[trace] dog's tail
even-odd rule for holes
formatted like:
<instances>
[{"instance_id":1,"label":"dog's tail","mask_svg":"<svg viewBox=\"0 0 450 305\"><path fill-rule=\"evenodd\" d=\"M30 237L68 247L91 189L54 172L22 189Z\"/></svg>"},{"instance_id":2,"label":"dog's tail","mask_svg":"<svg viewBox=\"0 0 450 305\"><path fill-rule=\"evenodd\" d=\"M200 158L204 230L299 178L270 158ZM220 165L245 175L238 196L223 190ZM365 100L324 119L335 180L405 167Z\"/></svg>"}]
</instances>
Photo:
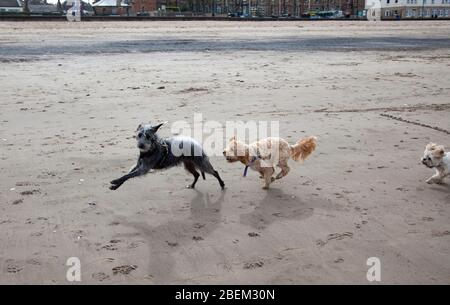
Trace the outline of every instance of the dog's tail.
<instances>
[{"instance_id":1,"label":"dog's tail","mask_svg":"<svg viewBox=\"0 0 450 305\"><path fill-rule=\"evenodd\" d=\"M203 180L206 180L205 173L202 169L201 173Z\"/></svg>"},{"instance_id":2,"label":"dog's tail","mask_svg":"<svg viewBox=\"0 0 450 305\"><path fill-rule=\"evenodd\" d=\"M315 136L311 136L299 140L296 144L290 146L291 150L291 158L296 161L303 161L316 149L317 143L317 139Z\"/></svg>"}]
</instances>

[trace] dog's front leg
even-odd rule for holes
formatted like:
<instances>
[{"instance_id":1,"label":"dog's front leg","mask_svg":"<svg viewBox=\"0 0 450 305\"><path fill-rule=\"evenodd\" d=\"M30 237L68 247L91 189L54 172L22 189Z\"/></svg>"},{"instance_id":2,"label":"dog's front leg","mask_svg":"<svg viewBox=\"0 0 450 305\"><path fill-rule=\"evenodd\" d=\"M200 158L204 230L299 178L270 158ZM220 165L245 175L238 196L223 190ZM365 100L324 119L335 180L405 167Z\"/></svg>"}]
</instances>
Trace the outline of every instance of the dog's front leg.
<instances>
[{"instance_id":1,"label":"dog's front leg","mask_svg":"<svg viewBox=\"0 0 450 305\"><path fill-rule=\"evenodd\" d=\"M150 168L149 167L145 165L145 163L138 162L138 164L127 174L121 177L110 182L112 184L110 187L111 190L115 190L119 188L123 183L129 179L140 176L144 175L148 172Z\"/></svg>"},{"instance_id":2,"label":"dog's front leg","mask_svg":"<svg viewBox=\"0 0 450 305\"><path fill-rule=\"evenodd\" d=\"M265 185L264 183L263 189L269 189L270 184L276 179L273 177L272 176L274 172L274 169L272 168L264 168L263 173L265 174L263 174Z\"/></svg>"},{"instance_id":3,"label":"dog's front leg","mask_svg":"<svg viewBox=\"0 0 450 305\"><path fill-rule=\"evenodd\" d=\"M135 171L129 173L121 177L110 182L112 186L108 187L112 190L115 190L119 188L123 183L129 179L136 177L137 177L143 174L139 170L135 170Z\"/></svg>"},{"instance_id":4,"label":"dog's front leg","mask_svg":"<svg viewBox=\"0 0 450 305\"><path fill-rule=\"evenodd\" d=\"M445 176L443 172L437 169L436 170L436 174L427 179L427 183L430 184L435 183L440 184L445 182L443 181Z\"/></svg>"},{"instance_id":5,"label":"dog's front leg","mask_svg":"<svg viewBox=\"0 0 450 305\"><path fill-rule=\"evenodd\" d=\"M441 172L437 171L435 172L437 173L425 181L429 184L437 183L438 184L442 184L443 182L443 176Z\"/></svg>"}]
</instances>

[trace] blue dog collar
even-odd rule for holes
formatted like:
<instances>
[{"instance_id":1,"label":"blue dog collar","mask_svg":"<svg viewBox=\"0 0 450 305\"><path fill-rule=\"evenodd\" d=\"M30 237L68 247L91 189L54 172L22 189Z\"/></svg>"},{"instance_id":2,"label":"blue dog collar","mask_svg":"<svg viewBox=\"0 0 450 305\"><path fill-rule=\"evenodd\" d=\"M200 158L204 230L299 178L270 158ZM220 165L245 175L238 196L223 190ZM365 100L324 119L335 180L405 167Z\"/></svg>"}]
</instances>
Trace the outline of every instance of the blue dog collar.
<instances>
[{"instance_id":1,"label":"blue dog collar","mask_svg":"<svg viewBox=\"0 0 450 305\"><path fill-rule=\"evenodd\" d=\"M245 166L244 170L243 177L246 177L247 175L248 169L256 160L260 159L259 153L257 157L253 157L251 161L248 163L249 164Z\"/></svg>"},{"instance_id":2,"label":"blue dog collar","mask_svg":"<svg viewBox=\"0 0 450 305\"><path fill-rule=\"evenodd\" d=\"M249 167L248 164L246 167L245 165L244 174L243 172L243 177L246 177L247 176L247 172Z\"/></svg>"}]
</instances>

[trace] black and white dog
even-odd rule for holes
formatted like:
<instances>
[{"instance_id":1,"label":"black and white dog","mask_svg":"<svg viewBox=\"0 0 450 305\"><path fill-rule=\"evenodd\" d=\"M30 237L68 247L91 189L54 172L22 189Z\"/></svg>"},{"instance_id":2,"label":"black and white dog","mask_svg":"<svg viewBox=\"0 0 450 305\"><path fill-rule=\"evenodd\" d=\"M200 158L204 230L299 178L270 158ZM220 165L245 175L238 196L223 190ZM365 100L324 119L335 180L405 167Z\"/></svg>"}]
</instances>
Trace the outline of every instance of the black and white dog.
<instances>
[{"instance_id":1,"label":"black and white dog","mask_svg":"<svg viewBox=\"0 0 450 305\"><path fill-rule=\"evenodd\" d=\"M140 124L137 129L136 133L137 145L140 151L139 158L136 165L131 169L129 173L121 177L110 182L111 183L110 190L116 190L126 181L131 178L145 175L152 169L163 169L172 167L183 163L187 171L191 173L194 177L194 182L186 187L193 189L200 175L197 170L201 172L203 179L205 179L205 173L213 175L219 182L222 189L226 187L218 173L211 164L201 145L191 137L184 137L160 138L156 133L164 123L154 126L147 124Z\"/></svg>"}]
</instances>

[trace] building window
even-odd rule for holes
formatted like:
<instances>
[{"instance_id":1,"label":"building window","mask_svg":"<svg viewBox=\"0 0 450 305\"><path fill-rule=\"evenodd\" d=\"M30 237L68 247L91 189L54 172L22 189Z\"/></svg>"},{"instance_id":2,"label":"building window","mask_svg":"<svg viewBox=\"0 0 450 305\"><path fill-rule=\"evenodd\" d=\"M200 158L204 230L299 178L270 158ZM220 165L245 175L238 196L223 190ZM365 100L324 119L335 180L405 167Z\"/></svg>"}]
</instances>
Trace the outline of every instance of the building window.
<instances>
[{"instance_id":1,"label":"building window","mask_svg":"<svg viewBox=\"0 0 450 305\"><path fill-rule=\"evenodd\" d=\"M390 0L386 0L386 3L389 4L390 2Z\"/></svg>"},{"instance_id":2,"label":"building window","mask_svg":"<svg viewBox=\"0 0 450 305\"><path fill-rule=\"evenodd\" d=\"M385 17L389 17L390 16L390 12L391 11L387 10L385 12Z\"/></svg>"}]
</instances>

